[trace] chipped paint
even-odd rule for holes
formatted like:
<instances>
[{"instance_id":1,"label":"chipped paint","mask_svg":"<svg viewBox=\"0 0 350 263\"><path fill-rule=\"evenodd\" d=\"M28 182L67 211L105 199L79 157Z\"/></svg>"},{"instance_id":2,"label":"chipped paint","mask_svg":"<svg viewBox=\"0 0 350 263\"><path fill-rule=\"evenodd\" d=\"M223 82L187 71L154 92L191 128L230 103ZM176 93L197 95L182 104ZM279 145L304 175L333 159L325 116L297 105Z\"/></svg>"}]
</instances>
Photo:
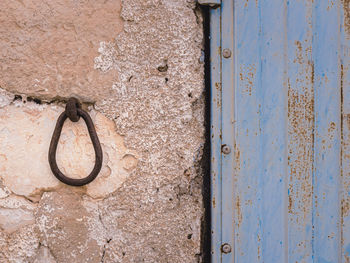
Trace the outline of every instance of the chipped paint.
<instances>
[{"instance_id":1,"label":"chipped paint","mask_svg":"<svg viewBox=\"0 0 350 263\"><path fill-rule=\"evenodd\" d=\"M347 33L348 34L347 37L349 37L350 31L350 0L342 0L344 15L344 26Z\"/></svg>"},{"instance_id":2,"label":"chipped paint","mask_svg":"<svg viewBox=\"0 0 350 263\"><path fill-rule=\"evenodd\" d=\"M312 60L311 35L308 20L302 22L309 26L305 28L297 28L304 33L304 38L294 39L296 36L292 34L289 47L290 57L288 62L289 68L289 76L287 80L288 96L288 109L287 114L288 120L288 217L288 251L291 262L295 261L304 262L310 261L311 242L311 232L306 230L310 223L312 217L313 195L313 176L314 120L314 64ZM305 4L305 13L310 12L310 5Z\"/></svg>"},{"instance_id":3,"label":"chipped paint","mask_svg":"<svg viewBox=\"0 0 350 263\"><path fill-rule=\"evenodd\" d=\"M255 64L251 64L246 66L245 65L241 65L240 68L240 74L239 72L241 82L245 87L244 92L245 92L250 95L252 95L252 91L254 86L256 71L256 66Z\"/></svg>"},{"instance_id":4,"label":"chipped paint","mask_svg":"<svg viewBox=\"0 0 350 263\"><path fill-rule=\"evenodd\" d=\"M238 218L237 222L237 226L240 227L240 223L241 224L243 219L242 217L241 206L240 202L240 198L241 197L237 196L236 201L236 206L237 218Z\"/></svg>"},{"instance_id":5,"label":"chipped paint","mask_svg":"<svg viewBox=\"0 0 350 263\"><path fill-rule=\"evenodd\" d=\"M348 72L350 52L349 36L350 32L350 9L348 0L322 0L275 2L259 2L256 6L252 0L237 0L233 9L234 19L227 15L224 7L221 14L222 46L229 47L230 28L234 28L232 35L233 64L222 61L222 80L221 123L223 139L234 138L234 155L224 159L222 163L223 171L219 171L217 178L224 177L226 182L232 182L233 199L228 190L230 184L221 182L222 196L225 200L225 208L222 212L221 226L227 240L226 231L234 225L234 255L225 255L213 262L349 262L350 246L350 115L350 76ZM222 7L228 6L229 0L222 0ZM227 209L227 196L231 202L231 209ZM234 131L230 130L229 122L233 123ZM230 157L231 169L227 168ZM230 221L232 213L235 219ZM233 75L233 82L228 81ZM343 3L343 14L340 9Z\"/></svg>"}]
</instances>

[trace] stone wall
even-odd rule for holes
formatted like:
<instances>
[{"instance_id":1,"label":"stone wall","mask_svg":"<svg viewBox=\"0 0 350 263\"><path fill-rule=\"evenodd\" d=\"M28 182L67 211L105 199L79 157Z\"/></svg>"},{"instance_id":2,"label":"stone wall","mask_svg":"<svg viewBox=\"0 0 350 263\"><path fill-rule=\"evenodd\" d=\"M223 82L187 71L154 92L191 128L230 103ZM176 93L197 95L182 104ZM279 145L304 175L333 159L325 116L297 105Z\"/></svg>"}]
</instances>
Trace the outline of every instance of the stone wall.
<instances>
[{"instance_id":1,"label":"stone wall","mask_svg":"<svg viewBox=\"0 0 350 263\"><path fill-rule=\"evenodd\" d=\"M201 161L204 143L204 94L202 17L194 0L54 0L29 0L23 1L1 0L0 5L0 262L63 262L182 262L201 262L201 222L203 215ZM84 187L70 187L59 182L51 173L47 158L48 150L55 123L70 96L78 97L93 119L102 145L104 157L102 170L96 180ZM63 172L75 178L83 177L90 172L94 164L94 153L84 122L73 123L67 120L64 126L57 153L58 164Z\"/></svg>"}]
</instances>

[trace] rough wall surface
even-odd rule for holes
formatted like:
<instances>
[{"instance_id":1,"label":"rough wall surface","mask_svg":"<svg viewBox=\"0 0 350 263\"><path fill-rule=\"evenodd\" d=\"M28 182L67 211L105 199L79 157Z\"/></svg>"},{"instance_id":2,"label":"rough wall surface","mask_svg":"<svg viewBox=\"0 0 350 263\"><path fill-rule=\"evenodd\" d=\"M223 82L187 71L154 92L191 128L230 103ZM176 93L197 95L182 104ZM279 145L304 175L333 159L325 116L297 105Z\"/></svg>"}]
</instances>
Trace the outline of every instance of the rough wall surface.
<instances>
[{"instance_id":1,"label":"rough wall surface","mask_svg":"<svg viewBox=\"0 0 350 263\"><path fill-rule=\"evenodd\" d=\"M201 262L200 227L203 213L201 193L202 179L200 165L204 140L203 118L204 114L202 47L202 20L194 0L135 0L85 1L62 0L54 1L32 0L28 1L0 1L0 22L0 147L0 262ZM104 156L103 168L97 179L88 186L76 188L63 185L51 175L47 159L47 152L56 119L63 110L64 102L72 95L80 98L93 119L102 145ZM83 122L73 123L66 120L57 155L59 167L74 178L87 174L93 165L94 154Z\"/></svg>"},{"instance_id":2,"label":"rough wall surface","mask_svg":"<svg viewBox=\"0 0 350 263\"><path fill-rule=\"evenodd\" d=\"M120 11L121 5L120 0L73 1L61 0L38 0L20 1L2 0L0 4L0 21L1 25L0 32L0 53L1 59L0 70L0 85L5 88L14 92L27 94L43 98L64 97L78 95L86 100L93 101L108 96L113 83L117 78L116 72L101 74L94 69L94 58L98 53L97 47L101 41L111 41L122 29L122 21L120 17Z\"/></svg>"}]
</instances>

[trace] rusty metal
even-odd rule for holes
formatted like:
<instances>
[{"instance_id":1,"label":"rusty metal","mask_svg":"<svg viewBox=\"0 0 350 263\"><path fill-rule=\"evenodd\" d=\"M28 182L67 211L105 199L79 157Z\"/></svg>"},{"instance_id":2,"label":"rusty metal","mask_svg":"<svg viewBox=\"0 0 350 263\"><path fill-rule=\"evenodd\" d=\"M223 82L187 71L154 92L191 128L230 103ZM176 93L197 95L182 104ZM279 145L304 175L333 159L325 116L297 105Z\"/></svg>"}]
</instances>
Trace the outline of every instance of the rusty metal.
<instances>
[{"instance_id":1,"label":"rusty metal","mask_svg":"<svg viewBox=\"0 0 350 263\"><path fill-rule=\"evenodd\" d=\"M228 154L231 153L231 148L227 145L222 145L222 151L224 154Z\"/></svg>"},{"instance_id":2,"label":"rusty metal","mask_svg":"<svg viewBox=\"0 0 350 263\"><path fill-rule=\"evenodd\" d=\"M222 245L221 248L222 253L226 254L231 253L232 249L230 245L226 243Z\"/></svg>"},{"instance_id":3,"label":"rusty metal","mask_svg":"<svg viewBox=\"0 0 350 263\"><path fill-rule=\"evenodd\" d=\"M67 103L66 106L65 110L66 114L68 117L72 122L76 122L79 121L80 117L77 111L77 109L81 109L81 105L77 98L70 98Z\"/></svg>"},{"instance_id":4,"label":"rusty metal","mask_svg":"<svg viewBox=\"0 0 350 263\"><path fill-rule=\"evenodd\" d=\"M270 1L222 0L220 7L210 10L210 25L211 145L211 223L212 263L245 262L253 263L270 262L350 262L350 76L350 16L349 1L342 0L326 1ZM223 253L223 244L231 244L232 253ZM225 154L224 144L231 147L230 155ZM232 53L228 59L225 49L229 49Z\"/></svg>"},{"instance_id":5,"label":"rusty metal","mask_svg":"<svg viewBox=\"0 0 350 263\"><path fill-rule=\"evenodd\" d=\"M221 2L221 0L198 0L198 3L201 5L206 5L211 7L215 7L220 6Z\"/></svg>"},{"instance_id":6,"label":"rusty metal","mask_svg":"<svg viewBox=\"0 0 350 263\"><path fill-rule=\"evenodd\" d=\"M70 98L66 106L65 110L59 117L57 121L55 129L51 140L48 157L51 170L57 179L64 183L68 185L75 186L82 186L87 184L91 182L96 178L100 171L102 166L103 155L102 150L95 128L92 120L87 112L81 109L81 106L78 100L74 98ZM93 169L87 177L79 179L70 178L66 176L62 173L58 167L56 160L56 153L59 140L64 123L67 118L76 123L80 118L81 116L85 122L94 148L95 154L95 164Z\"/></svg>"},{"instance_id":7,"label":"rusty metal","mask_svg":"<svg viewBox=\"0 0 350 263\"><path fill-rule=\"evenodd\" d=\"M223 57L226 58L230 58L231 57L231 53L232 53L230 49L225 48L223 51Z\"/></svg>"}]
</instances>

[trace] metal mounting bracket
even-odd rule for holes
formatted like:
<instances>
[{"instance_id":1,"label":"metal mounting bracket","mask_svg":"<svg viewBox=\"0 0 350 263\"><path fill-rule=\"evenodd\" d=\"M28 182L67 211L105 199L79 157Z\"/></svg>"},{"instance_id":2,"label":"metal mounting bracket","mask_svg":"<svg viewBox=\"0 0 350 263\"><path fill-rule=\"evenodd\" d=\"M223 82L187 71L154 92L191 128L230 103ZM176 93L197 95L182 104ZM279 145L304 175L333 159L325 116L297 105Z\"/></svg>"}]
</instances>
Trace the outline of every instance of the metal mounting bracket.
<instances>
[{"instance_id":1,"label":"metal mounting bracket","mask_svg":"<svg viewBox=\"0 0 350 263\"><path fill-rule=\"evenodd\" d=\"M198 0L198 3L201 5L207 5L211 7L215 7L220 5L221 4L221 0Z\"/></svg>"}]
</instances>

